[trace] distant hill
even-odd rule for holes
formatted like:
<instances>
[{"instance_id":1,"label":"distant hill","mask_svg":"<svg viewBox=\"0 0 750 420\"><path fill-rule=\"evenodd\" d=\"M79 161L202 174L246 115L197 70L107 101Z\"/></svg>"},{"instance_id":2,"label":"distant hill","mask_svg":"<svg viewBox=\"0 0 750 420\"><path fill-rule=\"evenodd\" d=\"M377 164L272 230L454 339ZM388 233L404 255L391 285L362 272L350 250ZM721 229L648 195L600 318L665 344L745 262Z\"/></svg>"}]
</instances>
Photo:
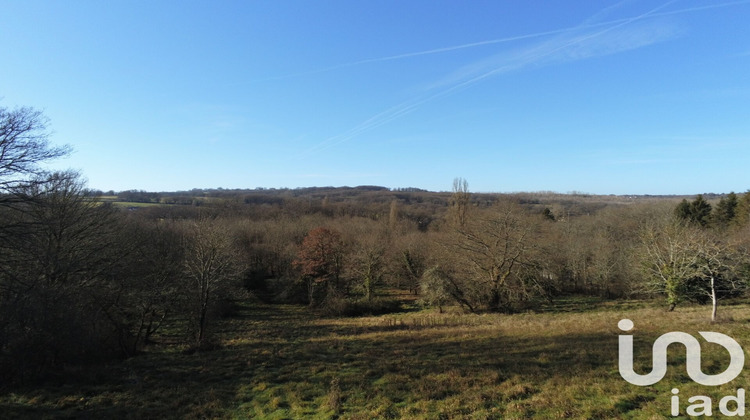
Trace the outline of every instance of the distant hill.
<instances>
[{"instance_id":1,"label":"distant hill","mask_svg":"<svg viewBox=\"0 0 750 420\"><path fill-rule=\"evenodd\" d=\"M117 193L109 192L104 199L132 210L156 205L185 206L223 206L227 205L256 208L255 214L263 208L266 214L276 213L282 210L288 214L323 213L333 215L345 214L370 217L380 217L388 214L391 203L397 203L406 217L420 221L432 220L441 215L451 204L452 193L447 191L435 192L417 188L389 188L381 186L366 185L362 186L283 188L228 189L223 188L168 192L151 192L139 190L130 190ZM564 193L542 191L537 192L489 193L471 193L471 202L474 206L487 207L501 200L512 200L534 211L542 212L546 209L553 209L555 213L572 216L596 213L607 206L625 206L640 202L663 200L676 202L693 196L671 195L599 195L576 192ZM703 194L707 200L718 200L724 194Z\"/></svg>"}]
</instances>

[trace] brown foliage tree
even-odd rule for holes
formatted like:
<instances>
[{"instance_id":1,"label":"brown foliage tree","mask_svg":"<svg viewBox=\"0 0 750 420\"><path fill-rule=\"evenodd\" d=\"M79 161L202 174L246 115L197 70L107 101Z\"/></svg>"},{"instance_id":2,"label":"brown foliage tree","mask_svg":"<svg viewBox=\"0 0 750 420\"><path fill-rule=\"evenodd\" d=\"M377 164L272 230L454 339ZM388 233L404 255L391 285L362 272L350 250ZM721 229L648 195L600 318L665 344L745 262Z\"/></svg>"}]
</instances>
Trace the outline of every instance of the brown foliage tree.
<instances>
[{"instance_id":1,"label":"brown foliage tree","mask_svg":"<svg viewBox=\"0 0 750 420\"><path fill-rule=\"evenodd\" d=\"M316 302L315 296L322 286L335 290L339 288L341 279L343 248L343 243L340 232L324 227L319 227L310 231L303 241L297 256L293 263L298 268L307 287L310 306L315 306Z\"/></svg>"}]
</instances>

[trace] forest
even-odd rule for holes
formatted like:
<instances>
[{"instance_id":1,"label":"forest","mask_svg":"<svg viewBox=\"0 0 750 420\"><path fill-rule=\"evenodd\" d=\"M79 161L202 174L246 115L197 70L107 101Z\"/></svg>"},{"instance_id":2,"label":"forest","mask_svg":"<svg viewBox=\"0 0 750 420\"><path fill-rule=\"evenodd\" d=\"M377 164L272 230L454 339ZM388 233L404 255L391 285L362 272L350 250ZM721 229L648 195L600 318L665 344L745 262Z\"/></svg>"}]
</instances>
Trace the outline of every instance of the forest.
<instances>
[{"instance_id":1,"label":"forest","mask_svg":"<svg viewBox=\"0 0 750 420\"><path fill-rule=\"evenodd\" d=\"M87 188L80 174L73 171L48 172L42 164L69 153L67 149L50 145L43 114L30 108L0 109L0 390L7 391L46 380L75 366L88 366L138 358L154 344L168 340L187 352L205 352L222 346L221 322L255 306L287 308L291 305L319 320L392 314L421 308L435 313L498 314L534 313L573 296L608 302L642 300L656 303L667 311L679 310L682 305L701 304L706 319L716 320L722 312L721 302L744 298L750 274L750 193L707 194L694 196L606 196L577 193L471 193L469 181L446 173L446 192L432 192L414 188L393 189L374 186L235 190L217 189L176 192L94 191Z\"/></svg>"}]
</instances>

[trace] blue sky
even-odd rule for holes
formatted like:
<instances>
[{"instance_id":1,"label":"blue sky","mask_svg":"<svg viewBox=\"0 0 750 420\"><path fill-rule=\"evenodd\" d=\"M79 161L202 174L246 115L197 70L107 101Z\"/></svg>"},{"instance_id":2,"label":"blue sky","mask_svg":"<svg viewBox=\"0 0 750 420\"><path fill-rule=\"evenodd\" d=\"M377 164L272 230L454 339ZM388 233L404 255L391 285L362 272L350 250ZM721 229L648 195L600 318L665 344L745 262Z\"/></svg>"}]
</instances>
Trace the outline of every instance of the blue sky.
<instances>
[{"instance_id":1,"label":"blue sky","mask_svg":"<svg viewBox=\"0 0 750 420\"><path fill-rule=\"evenodd\" d=\"M377 185L449 190L455 177L467 178L472 192L544 191L631 194L687 194L750 190L750 1L413 1L409 0L273 1L0 1L0 107L34 106L50 117L54 143L71 145L76 152L52 166L79 169L94 189L170 191L197 188L231 188Z\"/></svg>"}]
</instances>

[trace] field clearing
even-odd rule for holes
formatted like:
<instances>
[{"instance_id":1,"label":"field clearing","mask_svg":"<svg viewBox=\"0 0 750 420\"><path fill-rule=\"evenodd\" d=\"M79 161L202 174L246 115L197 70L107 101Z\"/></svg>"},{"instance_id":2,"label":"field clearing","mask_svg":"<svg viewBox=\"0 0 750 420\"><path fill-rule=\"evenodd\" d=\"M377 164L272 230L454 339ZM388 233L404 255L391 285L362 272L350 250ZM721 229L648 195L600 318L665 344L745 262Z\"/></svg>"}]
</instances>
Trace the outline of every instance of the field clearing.
<instances>
[{"instance_id":1,"label":"field clearing","mask_svg":"<svg viewBox=\"0 0 750 420\"><path fill-rule=\"evenodd\" d=\"M152 207L163 206L166 204L154 203L149 203L127 202L123 202L115 201L117 202L112 202L112 205L117 207L124 208L133 208Z\"/></svg>"},{"instance_id":2,"label":"field clearing","mask_svg":"<svg viewBox=\"0 0 750 420\"><path fill-rule=\"evenodd\" d=\"M526 419L530 418L633 419L669 418L671 388L680 388L683 413L689 396L706 395L717 400L750 381L747 369L735 380L719 387L704 387L692 382L685 372L685 351L680 345L670 350L670 366L666 378L651 387L634 386L621 379L617 369L619 320L627 317L635 322L636 371L643 373L651 367L651 344L662 333L681 330L696 336L698 331L716 331L730 335L746 348L750 343L750 306L743 304L720 307L721 322L710 324L708 306L684 307L672 312L642 303L626 302L593 304L589 301L576 312L574 300L560 302L561 311L508 315L494 314L472 315L452 310L440 315L435 311L418 311L364 318L317 318L300 306L248 304L234 318L221 321L216 329L217 349L192 353L164 342L121 364L86 369L73 369L42 386L0 395L0 412L3 418L23 417L28 418L265 418L272 419L321 418L360 419L383 418L444 419ZM703 343L703 365L708 374L723 371L729 363L726 352L716 345Z\"/></svg>"}]
</instances>

